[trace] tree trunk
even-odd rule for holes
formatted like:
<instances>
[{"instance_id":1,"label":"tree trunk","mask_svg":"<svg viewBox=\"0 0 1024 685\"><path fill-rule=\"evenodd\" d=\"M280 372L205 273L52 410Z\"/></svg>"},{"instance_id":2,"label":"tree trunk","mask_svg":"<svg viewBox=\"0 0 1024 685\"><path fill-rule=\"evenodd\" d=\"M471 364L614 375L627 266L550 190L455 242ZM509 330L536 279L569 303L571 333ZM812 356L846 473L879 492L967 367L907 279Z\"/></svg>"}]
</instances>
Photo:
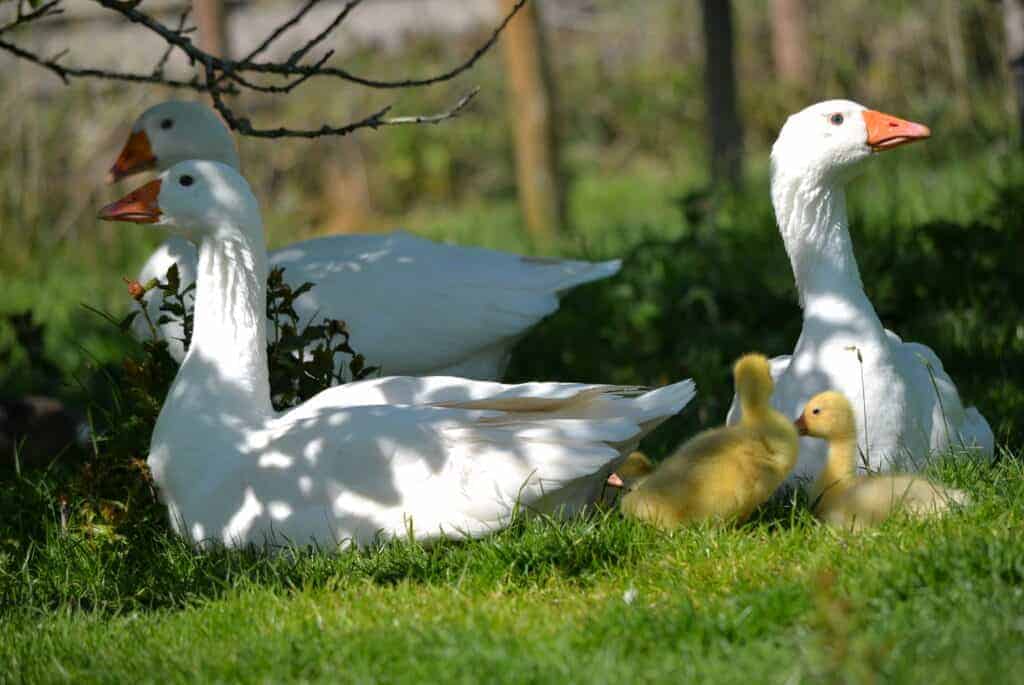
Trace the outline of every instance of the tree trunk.
<instances>
[{"instance_id":1,"label":"tree trunk","mask_svg":"<svg viewBox=\"0 0 1024 685\"><path fill-rule=\"evenodd\" d=\"M199 32L199 47L219 57L230 58L230 47L228 29L228 15L225 0L195 0L193 6L197 25Z\"/></svg>"},{"instance_id":2,"label":"tree trunk","mask_svg":"<svg viewBox=\"0 0 1024 685\"><path fill-rule=\"evenodd\" d=\"M809 91L812 85L813 71L810 59L808 24L808 16L806 0L772 0L771 10L772 18L772 38L773 54L776 72L781 82L797 87L804 91Z\"/></svg>"},{"instance_id":3,"label":"tree trunk","mask_svg":"<svg viewBox=\"0 0 1024 685\"><path fill-rule=\"evenodd\" d=\"M555 122L556 114L554 87L543 34L539 0L533 0L522 7L509 24L501 38L511 99L509 110L514 120L518 191L522 210L527 228L534 237L547 241L562 230L565 218L565 203L561 185L559 143ZM503 11L510 12L516 0L500 0Z\"/></svg>"},{"instance_id":4,"label":"tree trunk","mask_svg":"<svg viewBox=\"0 0 1024 685\"><path fill-rule=\"evenodd\" d=\"M733 25L731 0L701 0L705 43L705 87L710 135L711 167L713 181L739 186L742 180L742 164L743 136L737 105L737 89L735 68L733 56Z\"/></svg>"},{"instance_id":5,"label":"tree trunk","mask_svg":"<svg viewBox=\"0 0 1024 685\"><path fill-rule=\"evenodd\" d=\"M1024 0L1003 0L1005 36L1006 40L1007 56L1009 63L1018 119L1018 134L1019 144L1024 148Z\"/></svg>"}]
</instances>

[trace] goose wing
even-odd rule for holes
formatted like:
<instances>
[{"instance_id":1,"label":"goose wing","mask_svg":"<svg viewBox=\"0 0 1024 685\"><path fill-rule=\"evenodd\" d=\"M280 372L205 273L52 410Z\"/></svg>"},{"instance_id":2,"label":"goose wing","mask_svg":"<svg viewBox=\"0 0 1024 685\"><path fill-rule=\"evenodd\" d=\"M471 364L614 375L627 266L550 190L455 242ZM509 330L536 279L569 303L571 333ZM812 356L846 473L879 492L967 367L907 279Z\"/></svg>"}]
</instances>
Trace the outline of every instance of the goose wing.
<instances>
[{"instance_id":1,"label":"goose wing","mask_svg":"<svg viewBox=\"0 0 1024 685\"><path fill-rule=\"evenodd\" d=\"M190 488L185 495L196 501L177 509L203 513L189 529L195 539L212 538L230 544L266 542L268 532L297 544L371 543L377 536L413 535L417 538L481 536L505 525L517 507L572 513L587 499L594 502L608 473L645 433L681 409L694 396L693 382L686 381L648 392L604 386L584 386L561 397L539 396L536 387L506 386L505 391L486 398L419 406L373 405L339 406L334 388L270 422L265 430L248 438L247 457L235 473L226 472L219 483Z\"/></svg>"},{"instance_id":2,"label":"goose wing","mask_svg":"<svg viewBox=\"0 0 1024 685\"><path fill-rule=\"evenodd\" d=\"M597 263L530 258L481 248L446 245L398 231L383 235L322 238L297 243L270 254L273 265L286 267L285 276L290 283L312 282L318 285L295 304L305 319L317 314L347 321L353 333L353 344L389 374L421 375L452 372L496 379L503 372L510 346L535 324L558 309L558 295L580 284L612 276L621 267L618 261Z\"/></svg>"}]
</instances>

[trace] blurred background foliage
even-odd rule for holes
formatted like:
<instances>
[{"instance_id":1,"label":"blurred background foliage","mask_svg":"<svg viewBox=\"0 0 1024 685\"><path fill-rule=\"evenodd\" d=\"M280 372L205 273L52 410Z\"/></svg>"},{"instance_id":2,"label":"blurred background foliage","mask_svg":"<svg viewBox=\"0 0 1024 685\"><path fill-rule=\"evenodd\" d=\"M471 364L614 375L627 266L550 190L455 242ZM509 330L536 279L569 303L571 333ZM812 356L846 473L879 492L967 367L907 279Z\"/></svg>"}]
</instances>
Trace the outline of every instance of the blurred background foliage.
<instances>
[{"instance_id":1,"label":"blurred background foliage","mask_svg":"<svg viewBox=\"0 0 1024 685\"><path fill-rule=\"evenodd\" d=\"M287 97L254 98L244 103L260 123L340 121L395 100L397 113L442 110L473 84L483 91L465 116L438 126L396 127L316 142L240 140L244 170L264 203L271 247L325 233L405 228L436 239L539 254L626 259L621 276L572 292L559 312L527 336L516 350L508 380L547 379L655 384L693 375L701 388L698 402L650 447L658 452L686 432L722 421L732 393L727 370L733 357L750 349L778 355L791 351L801 324L791 274L774 222L768 194L767 154L785 115L818 100L840 96L932 126L933 139L874 159L851 191L851 221L865 286L885 324L901 335L933 346L969 402L978 404L1003 441L1017 439L1024 420L1021 218L1024 214L1024 174L1004 52L1001 5L987 0L808 1L807 45L811 74L803 85L784 82L773 67L770 2L734 2L739 109L746 139L744 189L730 192L709 182L700 7L695 1L593 2L545 3L549 54L555 88L569 226L556 240L535 241L524 230L516 195L516 176L503 61L496 51L456 82L434 89L381 93L311 84ZM132 345L82 303L122 316L131 306L120 277L134 274L161 237L145 227L100 224L94 210L124 190L101 185L134 116L172 93L93 82L41 89L46 74L16 63L2 73L0 176L0 313L31 312L44 331L43 352L54 368L43 375L16 343L11 323L0 324L0 395L48 392L81 405L97 368L115 366ZM464 58L489 30L404 41L399 49L367 44L345 60L353 70L383 77L430 73ZM373 363L354 330L351 341Z\"/></svg>"}]
</instances>

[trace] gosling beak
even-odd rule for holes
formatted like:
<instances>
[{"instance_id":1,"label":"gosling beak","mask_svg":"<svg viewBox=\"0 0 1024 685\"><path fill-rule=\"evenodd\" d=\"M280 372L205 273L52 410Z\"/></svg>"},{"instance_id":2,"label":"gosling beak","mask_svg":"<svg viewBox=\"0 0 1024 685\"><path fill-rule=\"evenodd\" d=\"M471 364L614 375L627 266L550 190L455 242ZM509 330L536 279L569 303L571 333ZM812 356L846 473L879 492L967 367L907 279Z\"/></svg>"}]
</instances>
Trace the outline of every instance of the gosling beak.
<instances>
[{"instance_id":1,"label":"gosling beak","mask_svg":"<svg viewBox=\"0 0 1024 685\"><path fill-rule=\"evenodd\" d=\"M155 168L157 160L153 152L147 135L144 130L132 132L108 174L106 180L108 185L128 176L144 171Z\"/></svg>"},{"instance_id":2,"label":"gosling beak","mask_svg":"<svg viewBox=\"0 0 1024 685\"><path fill-rule=\"evenodd\" d=\"M801 414L799 418L794 421L794 424L798 431L798 434L802 436L808 436L808 429L805 418L805 414Z\"/></svg>"},{"instance_id":3,"label":"gosling beak","mask_svg":"<svg viewBox=\"0 0 1024 685\"><path fill-rule=\"evenodd\" d=\"M927 126L905 120L873 110L866 110L861 113L868 131L867 143L874 152L887 150L905 144L930 137L931 133Z\"/></svg>"},{"instance_id":4,"label":"gosling beak","mask_svg":"<svg viewBox=\"0 0 1024 685\"><path fill-rule=\"evenodd\" d=\"M151 224L158 222L162 214L158 202L161 185L161 179L156 179L144 185L120 199L103 207L98 214L98 219L110 221L120 221Z\"/></svg>"},{"instance_id":5,"label":"gosling beak","mask_svg":"<svg viewBox=\"0 0 1024 685\"><path fill-rule=\"evenodd\" d=\"M624 486L624 482L618 474L613 472L608 476L606 483L608 487L623 488Z\"/></svg>"}]
</instances>

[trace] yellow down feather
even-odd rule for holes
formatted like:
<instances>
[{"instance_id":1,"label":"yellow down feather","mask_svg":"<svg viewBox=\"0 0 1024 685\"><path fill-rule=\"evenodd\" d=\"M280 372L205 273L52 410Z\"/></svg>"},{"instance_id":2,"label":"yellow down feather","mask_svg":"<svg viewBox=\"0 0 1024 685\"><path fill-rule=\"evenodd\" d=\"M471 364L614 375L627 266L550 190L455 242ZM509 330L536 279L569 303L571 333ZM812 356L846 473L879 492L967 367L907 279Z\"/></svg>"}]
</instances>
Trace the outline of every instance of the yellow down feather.
<instances>
[{"instance_id":1,"label":"yellow down feather","mask_svg":"<svg viewBox=\"0 0 1024 685\"><path fill-rule=\"evenodd\" d=\"M856 430L853 410L847 398L839 392L828 391L811 398L797 422L801 433L826 440L830 446L825 467L812 488L811 495L815 515L828 524L848 530L858 530L879 524L899 509L916 516L939 515L955 505L967 504L969 499L965 492L943 486L918 475L895 475L857 476L855 470Z\"/></svg>"},{"instance_id":2,"label":"yellow down feather","mask_svg":"<svg viewBox=\"0 0 1024 685\"><path fill-rule=\"evenodd\" d=\"M638 482L622 500L621 509L624 514L666 529L707 519L722 521L744 520L776 490L795 465L798 452L798 436L792 421L771 407L770 401L774 386L768 361L763 355L749 354L739 359L734 367L734 381L742 408L742 419L738 425L719 428L702 432L681 446L651 473Z\"/></svg>"}]
</instances>

